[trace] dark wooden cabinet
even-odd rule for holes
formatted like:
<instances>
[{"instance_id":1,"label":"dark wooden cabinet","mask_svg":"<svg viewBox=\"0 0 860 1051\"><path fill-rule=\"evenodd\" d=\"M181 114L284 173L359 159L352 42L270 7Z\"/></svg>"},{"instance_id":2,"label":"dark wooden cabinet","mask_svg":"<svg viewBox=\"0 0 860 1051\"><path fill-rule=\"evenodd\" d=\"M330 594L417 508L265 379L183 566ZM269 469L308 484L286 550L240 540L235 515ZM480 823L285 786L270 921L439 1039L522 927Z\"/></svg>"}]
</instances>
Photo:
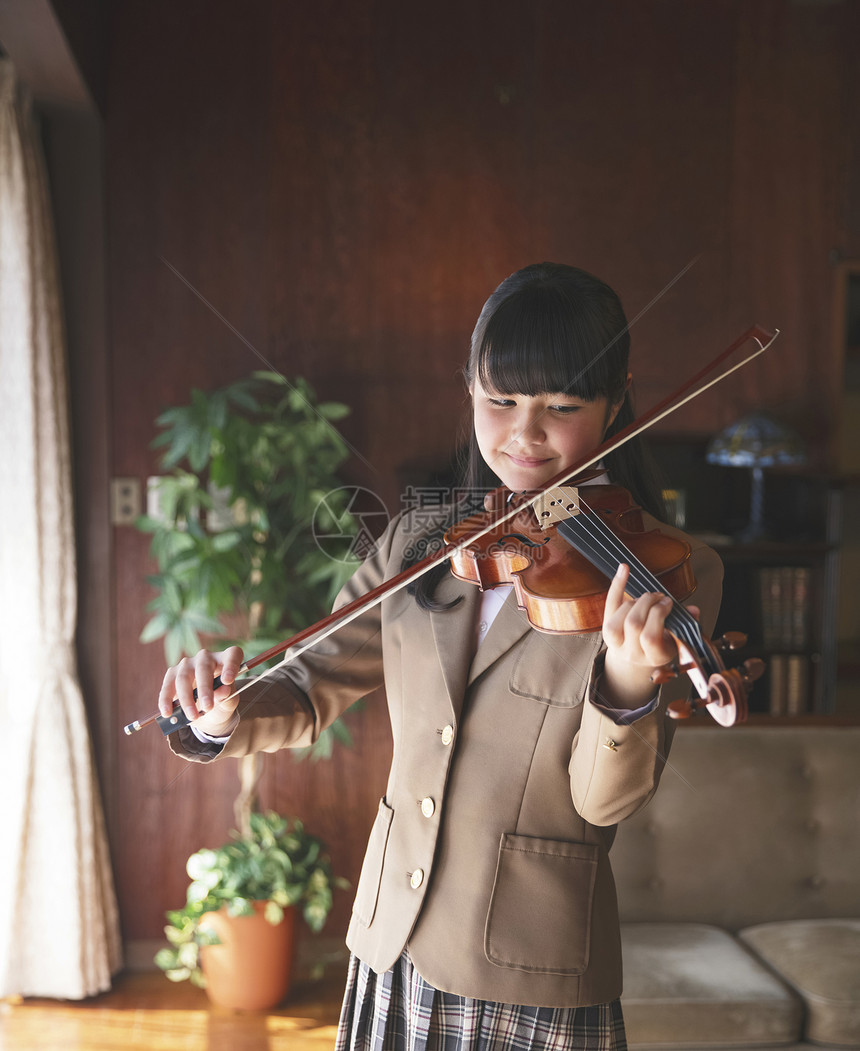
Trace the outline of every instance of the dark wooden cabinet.
<instances>
[{"instance_id":1,"label":"dark wooden cabinet","mask_svg":"<svg viewBox=\"0 0 860 1051\"><path fill-rule=\"evenodd\" d=\"M838 475L839 521L839 572L834 576L836 657L835 704L837 711L860 713L860 565L860 260L841 262L836 269L834 316L834 359L839 380L835 409L838 423L833 458Z\"/></svg>"},{"instance_id":2,"label":"dark wooden cabinet","mask_svg":"<svg viewBox=\"0 0 860 1051\"><path fill-rule=\"evenodd\" d=\"M710 543L719 554L725 567L723 599L714 635L739 630L748 636L747 647L729 656L728 664L758 656L765 661L766 671L750 692L749 707L752 718L796 719L844 714L860 716L860 706L840 696L839 621L846 494L844 484L825 475L776 470L765 472L764 493L765 537L755 542L736 541L748 522L750 477L749 470L709 465L705 458L706 441L660 440L653 447L665 481L683 494L684 528Z\"/></svg>"},{"instance_id":3,"label":"dark wooden cabinet","mask_svg":"<svg viewBox=\"0 0 860 1051\"><path fill-rule=\"evenodd\" d=\"M839 549L827 542L796 543L765 541L754 544L715 544L725 566L723 602L715 635L728 630L744 630L748 635L748 645L737 657L758 656L766 662L765 674L752 691L749 702L750 713L782 717L829 714L835 710L835 675L836 647L833 632L834 608L829 584Z\"/></svg>"}]
</instances>

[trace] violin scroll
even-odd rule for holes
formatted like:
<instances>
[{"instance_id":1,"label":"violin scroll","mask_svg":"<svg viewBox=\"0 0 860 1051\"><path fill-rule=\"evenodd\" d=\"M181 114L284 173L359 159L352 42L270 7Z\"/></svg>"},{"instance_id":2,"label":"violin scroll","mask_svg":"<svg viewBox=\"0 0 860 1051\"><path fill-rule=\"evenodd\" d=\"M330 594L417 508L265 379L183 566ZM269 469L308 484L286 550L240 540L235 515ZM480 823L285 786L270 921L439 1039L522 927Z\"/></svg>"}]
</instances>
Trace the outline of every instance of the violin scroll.
<instances>
[{"instance_id":1,"label":"violin scroll","mask_svg":"<svg viewBox=\"0 0 860 1051\"><path fill-rule=\"evenodd\" d=\"M661 669L658 676L653 677L655 682L665 682L681 671L687 672L695 685L699 696L673 702L667 708L669 716L675 719L687 719L705 707L716 722L725 727L745 721L748 713L747 698L750 687L764 673L765 665L760 658L750 658L737 668L726 669L717 656L717 649L738 648L742 643L731 645L724 636L710 646L718 665L705 680L700 667L678 667L677 671ZM742 633L726 633L734 640L738 637L745 639Z\"/></svg>"}]
</instances>

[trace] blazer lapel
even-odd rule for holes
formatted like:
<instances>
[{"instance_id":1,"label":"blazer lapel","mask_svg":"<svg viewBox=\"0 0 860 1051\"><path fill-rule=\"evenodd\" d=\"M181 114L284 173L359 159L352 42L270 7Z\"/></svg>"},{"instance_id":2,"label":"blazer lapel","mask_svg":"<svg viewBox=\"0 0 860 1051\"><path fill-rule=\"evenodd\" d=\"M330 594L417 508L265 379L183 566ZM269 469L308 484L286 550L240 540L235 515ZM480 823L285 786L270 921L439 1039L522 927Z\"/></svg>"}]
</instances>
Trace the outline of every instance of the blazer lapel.
<instances>
[{"instance_id":1,"label":"blazer lapel","mask_svg":"<svg viewBox=\"0 0 860 1051\"><path fill-rule=\"evenodd\" d=\"M438 600L448 603L459 596L463 600L454 608L447 611L430 613L430 619L439 663L454 714L459 714L466 688L517 643L530 628L526 614L517 606L515 594L512 590L493 622L485 639L476 652L476 625L482 594L477 586L466 584L448 575L439 585L436 594Z\"/></svg>"},{"instance_id":2,"label":"blazer lapel","mask_svg":"<svg viewBox=\"0 0 860 1051\"><path fill-rule=\"evenodd\" d=\"M435 596L438 601L448 603L458 598L462 599L455 608L445 611L431 612L430 619L440 667L454 713L459 714L466 685L469 668L474 653L476 620L481 594L477 586L468 585L448 574L438 585Z\"/></svg>"},{"instance_id":3,"label":"blazer lapel","mask_svg":"<svg viewBox=\"0 0 860 1051\"><path fill-rule=\"evenodd\" d=\"M476 652L468 673L467 684L468 686L523 637L530 627L525 612L518 607L515 593L512 589L493 622L483 642Z\"/></svg>"}]
</instances>

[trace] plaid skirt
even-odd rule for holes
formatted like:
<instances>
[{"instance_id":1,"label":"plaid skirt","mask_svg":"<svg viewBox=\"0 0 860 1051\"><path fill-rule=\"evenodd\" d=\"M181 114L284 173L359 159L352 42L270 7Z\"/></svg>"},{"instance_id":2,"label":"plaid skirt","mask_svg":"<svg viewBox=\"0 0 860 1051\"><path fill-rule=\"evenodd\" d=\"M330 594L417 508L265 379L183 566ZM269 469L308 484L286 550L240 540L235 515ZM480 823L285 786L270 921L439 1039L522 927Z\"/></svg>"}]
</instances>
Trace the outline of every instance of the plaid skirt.
<instances>
[{"instance_id":1,"label":"plaid skirt","mask_svg":"<svg viewBox=\"0 0 860 1051\"><path fill-rule=\"evenodd\" d=\"M477 1000L437 990L418 975L406 950L389 972L378 975L352 955L335 1051L525 1051L627 1051L620 1001L588 1007L552 1008L523 1006Z\"/></svg>"}]
</instances>

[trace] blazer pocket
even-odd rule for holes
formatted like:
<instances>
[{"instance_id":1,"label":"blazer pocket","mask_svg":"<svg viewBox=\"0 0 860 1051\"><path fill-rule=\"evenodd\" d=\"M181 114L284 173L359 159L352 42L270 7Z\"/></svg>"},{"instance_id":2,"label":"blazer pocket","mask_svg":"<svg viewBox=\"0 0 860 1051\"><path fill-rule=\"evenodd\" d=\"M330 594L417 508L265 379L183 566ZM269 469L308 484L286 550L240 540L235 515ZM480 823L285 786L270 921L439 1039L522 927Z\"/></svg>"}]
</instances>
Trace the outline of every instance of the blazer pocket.
<instances>
[{"instance_id":1,"label":"blazer pocket","mask_svg":"<svg viewBox=\"0 0 860 1051\"><path fill-rule=\"evenodd\" d=\"M575 708L582 704L594 660L602 650L602 635L598 633L579 635L553 635L532 630L512 669L509 687L513 694L539 701L551 707Z\"/></svg>"},{"instance_id":2,"label":"blazer pocket","mask_svg":"<svg viewBox=\"0 0 860 1051\"><path fill-rule=\"evenodd\" d=\"M394 813L383 798L379 804L378 813L371 831L353 906L353 912L359 922L368 927L372 924L377 905L382 872L392 819Z\"/></svg>"},{"instance_id":3,"label":"blazer pocket","mask_svg":"<svg viewBox=\"0 0 860 1051\"><path fill-rule=\"evenodd\" d=\"M499 966L539 973L578 975L586 970L589 960L592 902L600 847L595 845L506 834L502 835L497 869L485 932L485 954L490 962Z\"/></svg>"}]
</instances>

